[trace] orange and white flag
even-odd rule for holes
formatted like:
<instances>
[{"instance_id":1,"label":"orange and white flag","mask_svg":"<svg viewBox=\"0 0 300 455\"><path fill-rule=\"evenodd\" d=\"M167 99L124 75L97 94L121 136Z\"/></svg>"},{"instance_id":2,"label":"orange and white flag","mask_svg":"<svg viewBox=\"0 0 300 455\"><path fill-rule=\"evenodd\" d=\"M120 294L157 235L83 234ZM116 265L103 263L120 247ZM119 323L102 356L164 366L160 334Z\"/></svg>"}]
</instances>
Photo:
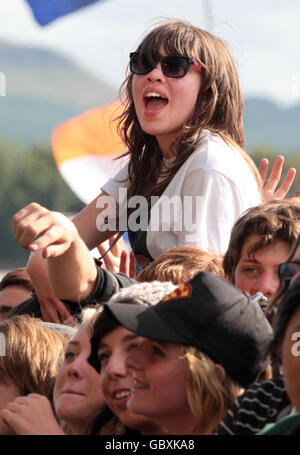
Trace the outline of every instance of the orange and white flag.
<instances>
[{"instance_id":1,"label":"orange and white flag","mask_svg":"<svg viewBox=\"0 0 300 455\"><path fill-rule=\"evenodd\" d=\"M117 127L118 121L114 120L123 112L124 106L119 102L113 102L101 107L89 110L74 118L64 123L54 130L52 137L52 149L54 158L57 166L61 174L74 193L85 203L89 203L92 200L100 193L101 186L110 178L114 176L125 163L128 157L116 160L114 159L126 151L125 146L117 132Z\"/></svg>"}]
</instances>

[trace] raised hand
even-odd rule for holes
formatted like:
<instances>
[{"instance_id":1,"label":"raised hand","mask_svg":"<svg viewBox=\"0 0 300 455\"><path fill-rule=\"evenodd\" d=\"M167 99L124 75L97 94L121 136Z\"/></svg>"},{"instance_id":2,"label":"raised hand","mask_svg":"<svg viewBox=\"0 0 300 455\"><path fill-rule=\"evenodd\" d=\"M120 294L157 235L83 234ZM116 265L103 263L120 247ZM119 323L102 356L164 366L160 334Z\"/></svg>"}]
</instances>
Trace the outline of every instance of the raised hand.
<instances>
[{"instance_id":1,"label":"raised hand","mask_svg":"<svg viewBox=\"0 0 300 455\"><path fill-rule=\"evenodd\" d=\"M268 180L267 177L269 165L269 162L266 158L262 159L259 167L259 171L262 179L263 185L263 201L270 201L274 199L282 199L286 196L289 191L294 180L296 175L296 168L290 168L287 173L281 185L277 188L279 182L281 177L284 160L283 156L279 155L276 160ZM299 195L300 193L299 183L298 188Z\"/></svg>"},{"instance_id":2,"label":"raised hand","mask_svg":"<svg viewBox=\"0 0 300 455\"><path fill-rule=\"evenodd\" d=\"M70 247L72 243L78 235L75 225L66 217L60 213L50 211L36 203L31 203L16 213L13 218L12 228L18 242L21 246L34 252L41 251L44 258L56 257L66 252Z\"/></svg>"},{"instance_id":3,"label":"raised hand","mask_svg":"<svg viewBox=\"0 0 300 455\"><path fill-rule=\"evenodd\" d=\"M36 203L32 203L27 206L16 213L13 218L12 227L17 240L21 246L37 253L30 258L27 270L30 276L40 304L42 314L45 321L60 323L67 321L69 324L73 324L71 314L64 303L57 297L50 286L48 279L47 262L42 259L54 258L60 256L69 250L72 243L79 236L75 227L71 221L63 215L57 212L52 212ZM64 280L63 274L60 280Z\"/></svg>"}]
</instances>

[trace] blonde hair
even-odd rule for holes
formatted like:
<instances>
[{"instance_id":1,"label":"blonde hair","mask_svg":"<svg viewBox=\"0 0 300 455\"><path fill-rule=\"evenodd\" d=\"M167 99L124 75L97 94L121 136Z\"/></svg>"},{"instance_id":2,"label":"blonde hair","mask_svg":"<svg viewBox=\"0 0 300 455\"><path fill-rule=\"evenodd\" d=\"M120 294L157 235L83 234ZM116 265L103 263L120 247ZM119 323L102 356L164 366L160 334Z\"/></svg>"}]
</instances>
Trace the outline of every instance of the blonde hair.
<instances>
[{"instance_id":1,"label":"blonde hair","mask_svg":"<svg viewBox=\"0 0 300 455\"><path fill-rule=\"evenodd\" d=\"M70 336L57 330L46 327L41 320L33 318L27 315L20 315L4 320L0 324L0 333L4 334L5 338L5 355L0 357L0 375L1 381L5 383L7 380L11 380L19 390L22 397L30 393L37 393L46 396L53 405L52 394L55 380L59 370L64 360L64 354L65 348Z\"/></svg>"},{"instance_id":2,"label":"blonde hair","mask_svg":"<svg viewBox=\"0 0 300 455\"><path fill-rule=\"evenodd\" d=\"M216 372L216 364L205 354L193 347L183 347L184 353L184 358L188 365L189 372L187 386L187 398L191 410L198 423L198 430L200 434L213 434L226 413L233 404L236 397L243 392L243 387L226 375L222 382Z\"/></svg>"},{"instance_id":3,"label":"blonde hair","mask_svg":"<svg viewBox=\"0 0 300 455\"><path fill-rule=\"evenodd\" d=\"M170 281L177 285L181 284L193 278L198 273L202 271L208 271L220 277L224 278L225 276L222 263L223 259L223 255L212 252L208 252L199 248L191 246L185 246L187 247L174 248L169 250L162 254L148 265L137 275L136 279L141 282L146 281L148 282L156 280L161 281Z\"/></svg>"},{"instance_id":4,"label":"blonde hair","mask_svg":"<svg viewBox=\"0 0 300 455\"><path fill-rule=\"evenodd\" d=\"M90 338L92 336L93 328L95 322L97 318L102 311L104 306L100 305L96 305L92 307L85 307L81 312L78 318L80 322L78 328L77 333L82 329L86 329Z\"/></svg>"}]
</instances>

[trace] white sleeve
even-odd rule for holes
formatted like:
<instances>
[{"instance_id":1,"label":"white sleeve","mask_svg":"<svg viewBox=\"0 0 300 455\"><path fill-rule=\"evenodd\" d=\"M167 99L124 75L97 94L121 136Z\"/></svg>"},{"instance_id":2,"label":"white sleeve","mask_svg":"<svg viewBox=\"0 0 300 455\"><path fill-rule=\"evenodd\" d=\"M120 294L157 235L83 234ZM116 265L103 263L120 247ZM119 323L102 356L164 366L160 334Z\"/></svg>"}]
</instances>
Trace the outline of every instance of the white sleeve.
<instances>
[{"instance_id":1,"label":"white sleeve","mask_svg":"<svg viewBox=\"0 0 300 455\"><path fill-rule=\"evenodd\" d=\"M217 171L213 170L208 171L200 168L186 176L182 188L182 199L183 203L182 218L182 231L177 233L177 246L197 246L206 250L212 250L219 253L223 253L227 250L229 242L232 227L237 219L241 216L242 212L251 206L251 203L243 199L244 197L234 183L222 174ZM260 202L253 198L253 206Z\"/></svg>"},{"instance_id":2,"label":"white sleeve","mask_svg":"<svg viewBox=\"0 0 300 455\"><path fill-rule=\"evenodd\" d=\"M103 190L111 196L118 202L119 202L119 189L122 188L128 188L129 183L128 174L128 161L114 177L109 180L103 185L101 189Z\"/></svg>"}]
</instances>

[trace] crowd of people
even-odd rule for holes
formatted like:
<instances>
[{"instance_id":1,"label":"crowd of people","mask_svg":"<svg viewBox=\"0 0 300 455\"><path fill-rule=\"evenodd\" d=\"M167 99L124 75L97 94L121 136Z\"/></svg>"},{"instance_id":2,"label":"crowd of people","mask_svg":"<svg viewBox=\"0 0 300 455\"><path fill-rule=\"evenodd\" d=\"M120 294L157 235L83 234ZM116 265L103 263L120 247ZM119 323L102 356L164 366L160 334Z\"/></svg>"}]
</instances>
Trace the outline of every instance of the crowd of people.
<instances>
[{"instance_id":1,"label":"crowd of people","mask_svg":"<svg viewBox=\"0 0 300 455\"><path fill-rule=\"evenodd\" d=\"M243 99L234 62L229 50L217 37L186 22L174 20L167 21L150 31L130 56L129 71L120 93L125 110L119 119L119 130L127 150L128 163L103 186L100 195L72 219L32 202L13 216L12 228L18 243L31 252L26 268L12 271L0 282L0 342L5 354L0 356L0 434L151 435L187 435L300 434L300 191L293 197L285 198L295 178L295 169L291 168L278 188L284 158L278 157L268 180L268 161L263 160L258 170L245 150L242 119ZM122 236L128 230L131 252L123 251ZM97 246L103 255L96 260L89 251ZM103 242L109 239L110 248L104 251Z\"/></svg>"}]
</instances>

